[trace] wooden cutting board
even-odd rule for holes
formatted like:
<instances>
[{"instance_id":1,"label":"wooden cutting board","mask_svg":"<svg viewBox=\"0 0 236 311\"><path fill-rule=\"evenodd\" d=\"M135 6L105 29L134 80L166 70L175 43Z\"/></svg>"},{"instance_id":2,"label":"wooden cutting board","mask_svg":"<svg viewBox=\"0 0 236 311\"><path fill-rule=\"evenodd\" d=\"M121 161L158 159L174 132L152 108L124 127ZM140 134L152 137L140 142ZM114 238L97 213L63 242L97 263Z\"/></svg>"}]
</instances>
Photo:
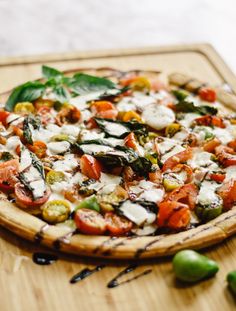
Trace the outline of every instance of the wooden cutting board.
<instances>
[{"instance_id":1,"label":"wooden cutting board","mask_svg":"<svg viewBox=\"0 0 236 311\"><path fill-rule=\"evenodd\" d=\"M121 281L131 278L148 269L152 269L152 272L133 281L112 289L107 289L107 284L111 279L128 266L131 262L84 259L73 256L59 254L59 260L50 266L39 266L32 262L32 253L38 251L52 252L32 244L17 237L5 229L0 227L0 287L1 311L54 310L90 310L95 309L104 311L109 310L161 310L165 311L180 310L236 310L236 302L226 288L225 276L230 271L236 268L236 238L234 237L221 244L204 251L208 256L218 262L220 266L220 270L216 277L198 284L187 286L177 283L172 272L171 258L162 260L161 259L142 262L136 270L123 277ZM152 69L164 71L164 76L172 72L180 72L185 73L215 85L228 84L236 94L236 78L211 46L204 44L198 45L188 45L132 50L122 50L82 53L76 53L16 58L0 58L0 92L6 91L20 83L39 77L41 65L46 64L62 70L80 68L109 66L121 69ZM99 264L106 264L105 268L76 284L70 284L69 280L74 274L87 267L94 268Z\"/></svg>"}]
</instances>

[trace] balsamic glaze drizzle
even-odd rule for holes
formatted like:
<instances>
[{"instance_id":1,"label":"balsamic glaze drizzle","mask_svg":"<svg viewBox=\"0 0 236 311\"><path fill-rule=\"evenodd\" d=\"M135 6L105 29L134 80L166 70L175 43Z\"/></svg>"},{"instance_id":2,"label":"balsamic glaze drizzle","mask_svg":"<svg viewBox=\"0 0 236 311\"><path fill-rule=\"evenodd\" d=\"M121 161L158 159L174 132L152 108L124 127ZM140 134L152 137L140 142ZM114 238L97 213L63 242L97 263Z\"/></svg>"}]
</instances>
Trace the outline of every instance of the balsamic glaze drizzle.
<instances>
[{"instance_id":1,"label":"balsamic glaze drizzle","mask_svg":"<svg viewBox=\"0 0 236 311\"><path fill-rule=\"evenodd\" d=\"M146 275L152 272L152 269L148 269L135 276L131 278L126 280L119 283L119 278L123 277L122 276L127 274L133 271L137 268L137 265L135 264L129 266L117 274L117 276L110 281L107 285L108 288L113 288L130 282L141 277L142 276Z\"/></svg>"},{"instance_id":2,"label":"balsamic glaze drizzle","mask_svg":"<svg viewBox=\"0 0 236 311\"><path fill-rule=\"evenodd\" d=\"M58 260L58 257L55 255L49 253L45 253L37 252L33 254L32 258L34 263L35 263L39 265L49 265L53 263Z\"/></svg>"},{"instance_id":3,"label":"balsamic glaze drizzle","mask_svg":"<svg viewBox=\"0 0 236 311\"><path fill-rule=\"evenodd\" d=\"M70 283L73 284L83 280L84 279L93 274L96 272L100 271L101 270L106 266L104 265L99 265L97 266L93 269L86 268L82 270L78 273L73 276L70 280Z\"/></svg>"},{"instance_id":4,"label":"balsamic glaze drizzle","mask_svg":"<svg viewBox=\"0 0 236 311\"><path fill-rule=\"evenodd\" d=\"M45 232L49 227L49 225L48 224L44 224L39 231L39 232L36 233L34 237L34 242L38 244L40 244L43 239L43 236Z\"/></svg>"}]
</instances>

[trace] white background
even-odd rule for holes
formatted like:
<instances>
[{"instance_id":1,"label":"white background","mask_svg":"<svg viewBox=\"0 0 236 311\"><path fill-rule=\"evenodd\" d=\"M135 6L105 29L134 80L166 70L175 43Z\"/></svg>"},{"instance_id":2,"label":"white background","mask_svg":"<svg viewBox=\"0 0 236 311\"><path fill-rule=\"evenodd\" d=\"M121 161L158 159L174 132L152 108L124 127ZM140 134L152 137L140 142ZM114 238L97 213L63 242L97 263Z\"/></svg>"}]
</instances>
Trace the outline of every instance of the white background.
<instances>
[{"instance_id":1,"label":"white background","mask_svg":"<svg viewBox=\"0 0 236 311\"><path fill-rule=\"evenodd\" d=\"M90 50L108 48L120 48L150 46L178 43L211 42L236 73L236 0L131 0L0 0L0 56L19 55L25 55L78 50Z\"/></svg>"}]
</instances>

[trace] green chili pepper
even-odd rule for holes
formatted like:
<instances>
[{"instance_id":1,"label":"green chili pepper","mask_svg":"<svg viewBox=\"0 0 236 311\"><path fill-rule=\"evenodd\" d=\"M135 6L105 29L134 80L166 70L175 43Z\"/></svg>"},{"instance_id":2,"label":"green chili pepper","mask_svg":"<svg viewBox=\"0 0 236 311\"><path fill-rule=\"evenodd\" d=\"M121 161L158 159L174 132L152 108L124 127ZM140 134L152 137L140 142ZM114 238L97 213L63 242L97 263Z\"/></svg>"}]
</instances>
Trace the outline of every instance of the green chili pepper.
<instances>
[{"instance_id":1,"label":"green chili pepper","mask_svg":"<svg viewBox=\"0 0 236 311\"><path fill-rule=\"evenodd\" d=\"M234 295L236 295L236 269L235 271L231 271L231 272L227 274L227 280L229 288Z\"/></svg>"},{"instance_id":2,"label":"green chili pepper","mask_svg":"<svg viewBox=\"0 0 236 311\"><path fill-rule=\"evenodd\" d=\"M214 276L218 272L219 268L216 262L192 250L184 250L177 253L174 257L173 262L173 266L176 276L179 280L191 283L195 282Z\"/></svg>"},{"instance_id":3,"label":"green chili pepper","mask_svg":"<svg viewBox=\"0 0 236 311\"><path fill-rule=\"evenodd\" d=\"M96 195L95 197L94 195L92 196L88 198L87 198L80 203L76 208L76 210L78 209L85 208L94 210L98 212L100 212L100 207L97 201Z\"/></svg>"}]
</instances>

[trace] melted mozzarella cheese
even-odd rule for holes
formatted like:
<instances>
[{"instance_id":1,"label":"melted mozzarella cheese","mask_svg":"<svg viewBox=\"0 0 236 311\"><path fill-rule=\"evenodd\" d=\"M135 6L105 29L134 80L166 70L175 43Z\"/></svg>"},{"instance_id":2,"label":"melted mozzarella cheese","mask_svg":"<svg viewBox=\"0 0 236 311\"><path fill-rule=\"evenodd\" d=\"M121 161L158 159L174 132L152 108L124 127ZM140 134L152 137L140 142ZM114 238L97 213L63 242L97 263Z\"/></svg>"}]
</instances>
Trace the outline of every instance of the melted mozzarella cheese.
<instances>
[{"instance_id":1,"label":"melted mozzarella cheese","mask_svg":"<svg viewBox=\"0 0 236 311\"><path fill-rule=\"evenodd\" d=\"M63 141L59 142L51 142L47 144L47 146L50 152L55 155L65 153L70 147L70 143L66 141Z\"/></svg>"},{"instance_id":2,"label":"melted mozzarella cheese","mask_svg":"<svg viewBox=\"0 0 236 311\"><path fill-rule=\"evenodd\" d=\"M32 163L32 159L29 151L27 150L29 149L23 148L25 149L21 150L20 163L20 172L24 171L26 168L30 167Z\"/></svg>"},{"instance_id":3,"label":"melted mozzarella cheese","mask_svg":"<svg viewBox=\"0 0 236 311\"><path fill-rule=\"evenodd\" d=\"M119 111L127 111L136 110L136 106L132 99L132 97L129 97L127 96L123 98L117 105L118 106L116 106Z\"/></svg>"},{"instance_id":4,"label":"melted mozzarella cheese","mask_svg":"<svg viewBox=\"0 0 236 311\"><path fill-rule=\"evenodd\" d=\"M229 130L230 129L224 128L226 129L215 127L213 131L214 135L220 140L222 144L227 144L234 139L234 137Z\"/></svg>"},{"instance_id":5,"label":"melted mozzarella cheese","mask_svg":"<svg viewBox=\"0 0 236 311\"><path fill-rule=\"evenodd\" d=\"M156 215L153 213L149 213L144 207L139 204L135 203L133 203L130 201L125 201L119 208L125 217L126 217L139 226L145 223L149 218L150 216L149 224L150 222L151 221L155 221ZM155 216L154 218L153 215L148 216L150 215L149 214L154 214Z\"/></svg>"},{"instance_id":6,"label":"melted mozzarella cheese","mask_svg":"<svg viewBox=\"0 0 236 311\"><path fill-rule=\"evenodd\" d=\"M77 167L78 166L78 162L74 155L72 154L68 154L67 156L66 154L63 160L59 160L53 163L53 169L57 171L62 171L62 172L66 171L70 171Z\"/></svg>"},{"instance_id":7,"label":"melted mozzarella cheese","mask_svg":"<svg viewBox=\"0 0 236 311\"><path fill-rule=\"evenodd\" d=\"M229 181L231 179L236 180L236 165L232 166L230 166L226 168L225 167L226 177L224 181L225 182Z\"/></svg>"},{"instance_id":8,"label":"melted mozzarella cheese","mask_svg":"<svg viewBox=\"0 0 236 311\"><path fill-rule=\"evenodd\" d=\"M16 150L17 146L22 145L20 138L17 136L13 136L9 138L8 138L5 146L8 151L14 154L16 154Z\"/></svg>"},{"instance_id":9,"label":"melted mozzarella cheese","mask_svg":"<svg viewBox=\"0 0 236 311\"><path fill-rule=\"evenodd\" d=\"M88 154L95 153L106 153L110 151L114 151L113 150L111 147L103 145L91 144L83 144L85 145L80 145L80 147L83 151L83 152Z\"/></svg>"},{"instance_id":10,"label":"melted mozzarella cheese","mask_svg":"<svg viewBox=\"0 0 236 311\"><path fill-rule=\"evenodd\" d=\"M194 120L199 117L200 117L200 115L196 113L186 113L183 119L179 120L179 123L183 126L187 128L189 128L191 124L193 121Z\"/></svg>"},{"instance_id":11,"label":"melted mozzarella cheese","mask_svg":"<svg viewBox=\"0 0 236 311\"><path fill-rule=\"evenodd\" d=\"M121 136L126 133L127 133L128 130L126 126L123 125L118 123L107 122L105 123L106 131L106 132L113 136L113 135L116 136Z\"/></svg>"},{"instance_id":12,"label":"melted mozzarella cheese","mask_svg":"<svg viewBox=\"0 0 236 311\"><path fill-rule=\"evenodd\" d=\"M218 165L213 161L212 160L212 154L207 152L199 151L201 152L197 151L194 154L192 159L188 161L188 163L192 168L201 167L207 167L213 169L218 169Z\"/></svg>"},{"instance_id":13,"label":"melted mozzarella cheese","mask_svg":"<svg viewBox=\"0 0 236 311\"><path fill-rule=\"evenodd\" d=\"M207 181L203 181L201 185L200 191L197 197L197 202L203 205L208 205L218 200L219 198L220 197L216 194L216 190L219 186L220 185L213 181L209 181L205 180Z\"/></svg>"},{"instance_id":14,"label":"melted mozzarella cheese","mask_svg":"<svg viewBox=\"0 0 236 311\"><path fill-rule=\"evenodd\" d=\"M158 188L155 187L157 186L153 183L149 181L143 180L141 180L138 184L129 188L130 192L131 192L137 195L139 199L142 199L147 201L159 203L163 198L164 196L164 192L162 189Z\"/></svg>"},{"instance_id":15,"label":"melted mozzarella cheese","mask_svg":"<svg viewBox=\"0 0 236 311\"><path fill-rule=\"evenodd\" d=\"M149 225L144 225L143 228L137 228L132 230L132 232L136 235L141 236L145 236L153 234L157 229L157 225L155 224L147 224Z\"/></svg>"},{"instance_id":16,"label":"melted mozzarella cheese","mask_svg":"<svg viewBox=\"0 0 236 311\"><path fill-rule=\"evenodd\" d=\"M149 126L157 130L159 130L163 129L175 121L175 115L173 111L167 107L162 105L156 104L153 104L146 106L144 110L143 109L142 117L146 122Z\"/></svg>"},{"instance_id":17,"label":"melted mozzarella cheese","mask_svg":"<svg viewBox=\"0 0 236 311\"><path fill-rule=\"evenodd\" d=\"M43 197L46 190L46 186L44 181L43 179L39 179L39 180L32 181L30 184L31 188L32 188L32 192L35 199Z\"/></svg>"}]
</instances>

